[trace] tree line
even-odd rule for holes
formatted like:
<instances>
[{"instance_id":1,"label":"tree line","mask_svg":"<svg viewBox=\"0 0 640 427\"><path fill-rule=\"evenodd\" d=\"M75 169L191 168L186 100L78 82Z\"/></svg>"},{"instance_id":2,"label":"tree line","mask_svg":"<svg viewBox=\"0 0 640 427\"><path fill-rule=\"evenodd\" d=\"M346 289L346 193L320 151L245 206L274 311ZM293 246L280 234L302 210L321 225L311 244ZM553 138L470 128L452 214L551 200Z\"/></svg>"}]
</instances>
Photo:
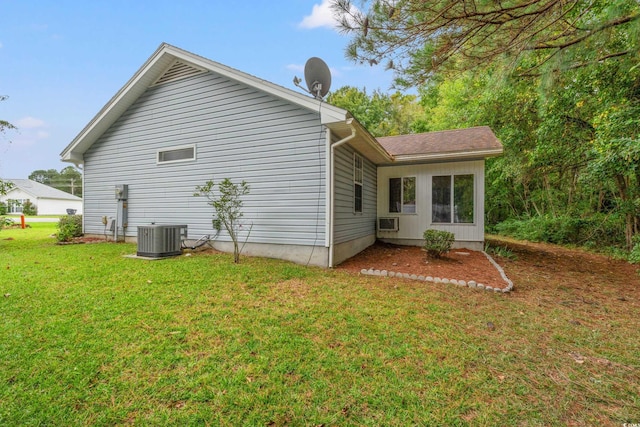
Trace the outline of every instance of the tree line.
<instances>
[{"instance_id":1,"label":"tree line","mask_svg":"<svg viewBox=\"0 0 640 427\"><path fill-rule=\"evenodd\" d=\"M382 63L395 72L396 89L414 88L418 95L386 94L351 88L340 88L328 100L349 110L377 136L489 125L504 144L504 156L487 161L486 185L487 223L489 229L515 234L520 237L564 243L620 246L630 250L640 239L640 155L640 3L634 1L537 0L490 2L448 0L424 2L406 0L365 2L366 10L355 9L348 0L333 0L334 10L341 20L342 30L351 37L345 54L354 61L374 65Z\"/></svg>"},{"instance_id":2,"label":"tree line","mask_svg":"<svg viewBox=\"0 0 640 427\"><path fill-rule=\"evenodd\" d=\"M83 193L81 172L73 166L68 166L58 171L56 169L40 170L33 171L28 177L28 179L41 183L60 190L76 196L81 197Z\"/></svg>"}]
</instances>

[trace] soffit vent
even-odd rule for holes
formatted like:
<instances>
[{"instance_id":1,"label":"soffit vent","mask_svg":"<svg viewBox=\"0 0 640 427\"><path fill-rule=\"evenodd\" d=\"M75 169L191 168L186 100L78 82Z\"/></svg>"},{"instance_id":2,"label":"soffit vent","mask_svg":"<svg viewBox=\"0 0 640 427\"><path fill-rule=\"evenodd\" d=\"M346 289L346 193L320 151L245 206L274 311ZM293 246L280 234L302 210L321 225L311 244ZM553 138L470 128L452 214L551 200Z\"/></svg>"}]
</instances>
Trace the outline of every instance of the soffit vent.
<instances>
[{"instance_id":1,"label":"soffit vent","mask_svg":"<svg viewBox=\"0 0 640 427\"><path fill-rule=\"evenodd\" d=\"M154 82L153 86L158 85L184 78L193 76L207 71L203 69L177 60Z\"/></svg>"}]
</instances>

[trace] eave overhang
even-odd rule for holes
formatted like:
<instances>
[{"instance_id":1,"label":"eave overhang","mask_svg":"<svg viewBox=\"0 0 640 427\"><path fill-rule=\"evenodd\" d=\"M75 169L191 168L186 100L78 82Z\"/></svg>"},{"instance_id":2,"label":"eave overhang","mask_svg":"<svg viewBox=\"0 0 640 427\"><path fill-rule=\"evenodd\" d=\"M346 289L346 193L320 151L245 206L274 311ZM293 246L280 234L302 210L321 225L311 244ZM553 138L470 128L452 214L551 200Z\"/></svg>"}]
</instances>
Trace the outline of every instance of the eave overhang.
<instances>
[{"instance_id":1,"label":"eave overhang","mask_svg":"<svg viewBox=\"0 0 640 427\"><path fill-rule=\"evenodd\" d=\"M349 145L376 165L383 164L394 161L394 157L386 151L368 131L356 120L352 118L349 113L349 117L344 121L329 123L325 123L332 133L340 139L344 138L351 134L354 128L357 136L349 141Z\"/></svg>"}]
</instances>

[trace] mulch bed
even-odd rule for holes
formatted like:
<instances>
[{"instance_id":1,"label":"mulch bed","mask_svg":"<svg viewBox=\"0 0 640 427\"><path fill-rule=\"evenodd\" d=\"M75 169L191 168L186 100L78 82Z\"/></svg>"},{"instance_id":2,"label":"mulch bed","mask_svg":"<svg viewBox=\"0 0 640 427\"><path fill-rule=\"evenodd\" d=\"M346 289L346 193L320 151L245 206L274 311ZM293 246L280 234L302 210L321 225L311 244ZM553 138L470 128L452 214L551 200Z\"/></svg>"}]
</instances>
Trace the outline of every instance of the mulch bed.
<instances>
[{"instance_id":1,"label":"mulch bed","mask_svg":"<svg viewBox=\"0 0 640 427\"><path fill-rule=\"evenodd\" d=\"M356 273L360 273L362 269L386 270L398 273L405 273L418 275L477 282L492 287L505 288L506 284L498 271L490 262L482 252L463 249L454 249L440 259L430 258L420 247L395 245L377 242L357 255L337 266L336 268Z\"/></svg>"}]
</instances>

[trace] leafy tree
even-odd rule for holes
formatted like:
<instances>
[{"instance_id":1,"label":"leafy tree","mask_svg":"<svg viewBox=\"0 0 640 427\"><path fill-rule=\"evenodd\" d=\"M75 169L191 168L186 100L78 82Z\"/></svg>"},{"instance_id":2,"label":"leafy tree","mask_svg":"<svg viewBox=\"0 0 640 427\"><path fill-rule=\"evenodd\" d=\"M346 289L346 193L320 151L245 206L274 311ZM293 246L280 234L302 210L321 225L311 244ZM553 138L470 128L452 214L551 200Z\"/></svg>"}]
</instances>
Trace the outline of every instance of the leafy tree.
<instances>
[{"instance_id":1,"label":"leafy tree","mask_svg":"<svg viewBox=\"0 0 640 427\"><path fill-rule=\"evenodd\" d=\"M60 178L58 182L59 187L56 187L71 194L76 196L82 197L82 176L80 172L76 168L72 166L68 166L60 171Z\"/></svg>"},{"instance_id":2,"label":"leafy tree","mask_svg":"<svg viewBox=\"0 0 640 427\"><path fill-rule=\"evenodd\" d=\"M28 179L41 183L45 185L53 186L58 180L60 173L55 169L50 169L48 170L37 170L32 172L28 177Z\"/></svg>"},{"instance_id":3,"label":"leafy tree","mask_svg":"<svg viewBox=\"0 0 640 427\"><path fill-rule=\"evenodd\" d=\"M33 216L37 215L37 206L33 204L30 200L26 200L23 205L22 213L29 216Z\"/></svg>"},{"instance_id":4,"label":"leafy tree","mask_svg":"<svg viewBox=\"0 0 640 427\"><path fill-rule=\"evenodd\" d=\"M350 86L344 86L333 92L327 97L327 102L347 110L375 136L387 136L411 133L419 129L422 117L422 111L415 95L409 95L398 92L389 95L377 90L370 95L367 94L366 88L361 90Z\"/></svg>"},{"instance_id":5,"label":"leafy tree","mask_svg":"<svg viewBox=\"0 0 640 427\"><path fill-rule=\"evenodd\" d=\"M621 84L614 88L615 91L624 91L623 96L613 97L607 97L610 101L602 106L594 120L595 136L592 146L593 159L589 165L590 183L612 182L614 190L612 200L616 208L625 217L625 238L627 247L630 251L633 246L633 236L640 232L640 72L619 74L622 80L632 79L633 84Z\"/></svg>"},{"instance_id":6,"label":"leafy tree","mask_svg":"<svg viewBox=\"0 0 640 427\"><path fill-rule=\"evenodd\" d=\"M640 17L640 4L635 0L608 1L604 0L519 0L493 1L459 0L420 1L416 0L377 0L368 2L369 10L361 11L351 5L351 0L332 0L333 11L339 16L341 30L353 36L347 48L347 57L361 63L377 64L386 61L387 67L398 72L398 83L407 86L426 83L436 72L469 70L490 65L498 61L517 75L531 75L550 70L572 69L629 55L637 55ZM625 38L628 43L618 43Z\"/></svg>"},{"instance_id":7,"label":"leafy tree","mask_svg":"<svg viewBox=\"0 0 640 427\"><path fill-rule=\"evenodd\" d=\"M334 9L340 17L343 31L353 35L346 54L353 60L373 65L387 61L387 67L396 71L396 84L401 87L418 87L423 110L411 126L412 131L429 131L489 124L505 146L505 155L488 161L486 174L487 224L491 225L509 218L559 218L558 227L570 230L592 227L592 237L606 229L622 237L629 249L640 230L640 38L640 3L636 0L605 1L601 0L508 0L499 2L459 1L376 0L365 2L362 11L352 7L349 0L333 0ZM582 232L565 234L601 242Z\"/></svg>"},{"instance_id":8,"label":"leafy tree","mask_svg":"<svg viewBox=\"0 0 640 427\"><path fill-rule=\"evenodd\" d=\"M33 171L27 178L77 196L82 197L82 175L74 166L67 166L59 172L54 169Z\"/></svg>"},{"instance_id":9,"label":"leafy tree","mask_svg":"<svg viewBox=\"0 0 640 427\"><path fill-rule=\"evenodd\" d=\"M14 130L17 128L16 127L7 121L3 120L0 120L0 134L4 133L8 130ZM8 97L3 95L0 95L0 102L5 101Z\"/></svg>"},{"instance_id":10,"label":"leafy tree","mask_svg":"<svg viewBox=\"0 0 640 427\"><path fill-rule=\"evenodd\" d=\"M232 240L234 248L234 263L239 263L241 249L239 243L239 235L243 228L242 216L244 215L242 210L243 204L241 197L247 195L250 189L248 184L244 180L239 184L233 184L230 179L226 178L217 184L217 193L215 190L216 185L213 180L209 180L202 186L196 186L194 196L204 196L209 200L208 204L213 206L215 212L212 222L214 228L219 231L224 227ZM248 233L250 233L251 227L249 227Z\"/></svg>"},{"instance_id":11,"label":"leafy tree","mask_svg":"<svg viewBox=\"0 0 640 427\"><path fill-rule=\"evenodd\" d=\"M13 182L0 180L0 195L6 195L9 190L14 187Z\"/></svg>"},{"instance_id":12,"label":"leafy tree","mask_svg":"<svg viewBox=\"0 0 640 427\"><path fill-rule=\"evenodd\" d=\"M488 161L486 176L487 224L491 226L510 218L568 218L565 222L555 222L563 226L573 224L591 228L590 232L580 232L580 243L590 240L597 243L626 241L629 249L632 245L632 239L640 230L640 69L629 60L618 60L568 71L556 77L552 85L547 85L542 77L523 79L506 78L488 68L482 73L463 73L455 78L437 80L420 90L422 104L425 109L425 126L429 131L486 124L492 127L505 146L505 155ZM595 239L606 230L609 237Z\"/></svg>"}]
</instances>

